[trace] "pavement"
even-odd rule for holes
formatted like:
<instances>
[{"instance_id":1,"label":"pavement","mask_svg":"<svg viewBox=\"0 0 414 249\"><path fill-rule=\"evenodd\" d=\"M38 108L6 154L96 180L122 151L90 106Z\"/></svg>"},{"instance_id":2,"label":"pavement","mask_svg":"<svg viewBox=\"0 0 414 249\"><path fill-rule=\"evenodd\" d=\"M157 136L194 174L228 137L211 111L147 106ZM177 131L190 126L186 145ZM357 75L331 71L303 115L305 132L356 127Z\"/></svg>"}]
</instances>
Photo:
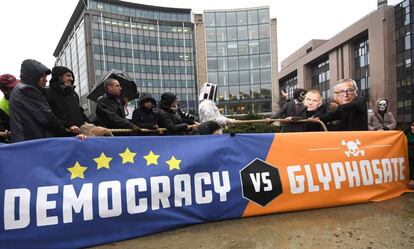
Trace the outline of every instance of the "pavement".
<instances>
[{"instance_id":1,"label":"pavement","mask_svg":"<svg viewBox=\"0 0 414 249\"><path fill-rule=\"evenodd\" d=\"M284 248L288 249L295 248L346 248L379 249L383 248L392 249L414 248L414 193L409 193L387 201L305 211L285 213L202 224L187 227L120 242L95 247L101 249L128 249L137 248L154 249L158 248L173 249L197 248L202 249L223 249Z\"/></svg>"}]
</instances>

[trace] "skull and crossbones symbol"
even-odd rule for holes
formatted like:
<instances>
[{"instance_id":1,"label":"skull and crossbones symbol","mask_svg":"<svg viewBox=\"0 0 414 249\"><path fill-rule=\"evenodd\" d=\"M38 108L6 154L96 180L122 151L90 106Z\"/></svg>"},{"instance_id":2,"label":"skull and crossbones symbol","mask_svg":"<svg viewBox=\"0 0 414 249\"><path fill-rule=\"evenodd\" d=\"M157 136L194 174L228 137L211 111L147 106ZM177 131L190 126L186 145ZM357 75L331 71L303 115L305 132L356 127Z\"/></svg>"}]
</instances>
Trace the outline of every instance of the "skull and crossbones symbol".
<instances>
[{"instance_id":1,"label":"skull and crossbones symbol","mask_svg":"<svg viewBox=\"0 0 414 249\"><path fill-rule=\"evenodd\" d=\"M348 151L343 152L345 153L347 157L350 157L351 155L356 157L356 156L360 155L364 156L365 155L365 151L364 150L360 150L358 146L362 144L361 143L358 139L354 141L350 141L346 142L345 140L342 140L342 145L347 146Z\"/></svg>"}]
</instances>

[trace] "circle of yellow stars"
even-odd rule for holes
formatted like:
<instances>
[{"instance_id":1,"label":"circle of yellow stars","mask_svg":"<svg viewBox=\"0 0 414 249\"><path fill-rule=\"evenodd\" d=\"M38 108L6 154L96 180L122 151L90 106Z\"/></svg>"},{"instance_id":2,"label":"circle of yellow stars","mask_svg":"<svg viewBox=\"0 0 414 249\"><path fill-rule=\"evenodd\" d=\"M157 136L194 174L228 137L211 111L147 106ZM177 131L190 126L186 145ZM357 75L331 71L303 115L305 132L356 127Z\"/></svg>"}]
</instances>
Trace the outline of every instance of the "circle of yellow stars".
<instances>
[{"instance_id":1,"label":"circle of yellow stars","mask_svg":"<svg viewBox=\"0 0 414 249\"><path fill-rule=\"evenodd\" d=\"M70 173L70 180L78 178L84 179L85 175L85 171L89 168L81 165L77 160L72 167L66 168ZM103 152L99 156L93 159L96 164L97 170L104 169L110 169L110 165L113 158L108 156ZM134 164L137 153L132 151L127 147L124 152L118 154L122 161L122 165L129 164ZM158 160L160 156L151 150L148 154L143 156L146 161L146 166L152 166L150 165L158 166ZM182 160L177 159L173 154L169 160L164 162L168 165L170 171L176 170L180 170L180 164Z\"/></svg>"}]
</instances>

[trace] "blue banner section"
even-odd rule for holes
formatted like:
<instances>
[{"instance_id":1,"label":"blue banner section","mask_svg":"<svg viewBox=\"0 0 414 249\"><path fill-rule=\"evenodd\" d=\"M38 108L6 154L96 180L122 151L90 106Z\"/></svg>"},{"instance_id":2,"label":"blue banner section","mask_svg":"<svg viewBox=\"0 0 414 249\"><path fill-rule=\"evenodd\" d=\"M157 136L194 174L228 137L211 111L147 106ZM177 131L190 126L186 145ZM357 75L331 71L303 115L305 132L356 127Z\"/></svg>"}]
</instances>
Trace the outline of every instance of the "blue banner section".
<instances>
[{"instance_id":1,"label":"blue banner section","mask_svg":"<svg viewBox=\"0 0 414 249\"><path fill-rule=\"evenodd\" d=\"M240 180L240 170L257 158L265 160L275 134L245 134L232 137L227 135L207 136L135 137L89 138L85 142L75 138L47 139L0 146L0 242L0 248L79 248L117 241L197 223L241 217L248 201L243 198Z\"/></svg>"}]
</instances>

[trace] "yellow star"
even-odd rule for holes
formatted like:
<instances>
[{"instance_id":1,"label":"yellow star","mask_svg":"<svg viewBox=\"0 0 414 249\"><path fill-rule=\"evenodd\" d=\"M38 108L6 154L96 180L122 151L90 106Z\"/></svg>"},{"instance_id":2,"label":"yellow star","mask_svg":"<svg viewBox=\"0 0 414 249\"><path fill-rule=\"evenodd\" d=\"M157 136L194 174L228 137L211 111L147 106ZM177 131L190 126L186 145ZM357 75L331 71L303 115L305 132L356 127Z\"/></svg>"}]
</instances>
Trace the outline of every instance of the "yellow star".
<instances>
[{"instance_id":1,"label":"yellow star","mask_svg":"<svg viewBox=\"0 0 414 249\"><path fill-rule=\"evenodd\" d=\"M152 152L154 151L150 151L148 155L146 155L143 157L146 161L147 162L147 166L152 165L150 164L158 165L158 161L157 161L160 156L161 155L157 155Z\"/></svg>"},{"instance_id":2,"label":"yellow star","mask_svg":"<svg viewBox=\"0 0 414 249\"><path fill-rule=\"evenodd\" d=\"M100 156L101 157L95 158L94 159L94 160L97 164L97 169L106 168L110 168L109 164L112 159L113 158L108 157L102 152Z\"/></svg>"},{"instance_id":3,"label":"yellow star","mask_svg":"<svg viewBox=\"0 0 414 249\"><path fill-rule=\"evenodd\" d=\"M131 152L128 147L124 152L119 154L120 157L122 157L122 164L125 164L129 162L132 163L134 163L134 158L136 154L136 153Z\"/></svg>"},{"instance_id":4,"label":"yellow star","mask_svg":"<svg viewBox=\"0 0 414 249\"><path fill-rule=\"evenodd\" d=\"M169 170L171 171L175 169L180 170L180 166L181 160L177 160L173 155L169 161L166 161L166 162L169 166Z\"/></svg>"},{"instance_id":5,"label":"yellow star","mask_svg":"<svg viewBox=\"0 0 414 249\"><path fill-rule=\"evenodd\" d=\"M71 172L71 179L77 178L81 178L84 179L84 172L86 171L87 167L82 166L78 163L80 162L76 162L74 166L66 169L70 172Z\"/></svg>"}]
</instances>

